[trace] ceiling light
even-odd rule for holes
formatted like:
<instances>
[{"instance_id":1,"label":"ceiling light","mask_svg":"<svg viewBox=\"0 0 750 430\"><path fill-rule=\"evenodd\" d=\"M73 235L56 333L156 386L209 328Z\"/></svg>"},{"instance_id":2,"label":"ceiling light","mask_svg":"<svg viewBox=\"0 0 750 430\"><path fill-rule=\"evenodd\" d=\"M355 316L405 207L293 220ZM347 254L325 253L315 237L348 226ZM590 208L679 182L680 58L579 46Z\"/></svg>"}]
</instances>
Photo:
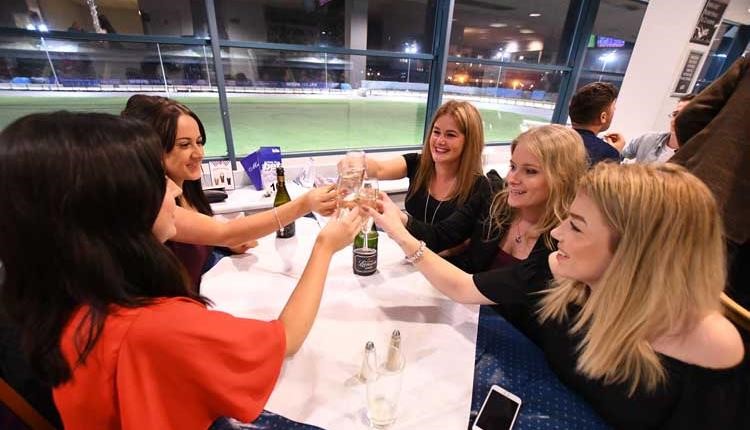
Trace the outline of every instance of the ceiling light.
<instances>
[{"instance_id":1,"label":"ceiling light","mask_svg":"<svg viewBox=\"0 0 750 430\"><path fill-rule=\"evenodd\" d=\"M518 31L522 34L533 34L534 32L534 30L530 29L521 29Z\"/></svg>"},{"instance_id":2,"label":"ceiling light","mask_svg":"<svg viewBox=\"0 0 750 430\"><path fill-rule=\"evenodd\" d=\"M529 17L539 17L542 15L539 13L529 13Z\"/></svg>"},{"instance_id":3,"label":"ceiling light","mask_svg":"<svg viewBox=\"0 0 750 430\"><path fill-rule=\"evenodd\" d=\"M507 24L503 23L494 23L490 24L490 27L495 28L502 28L507 27Z\"/></svg>"}]
</instances>

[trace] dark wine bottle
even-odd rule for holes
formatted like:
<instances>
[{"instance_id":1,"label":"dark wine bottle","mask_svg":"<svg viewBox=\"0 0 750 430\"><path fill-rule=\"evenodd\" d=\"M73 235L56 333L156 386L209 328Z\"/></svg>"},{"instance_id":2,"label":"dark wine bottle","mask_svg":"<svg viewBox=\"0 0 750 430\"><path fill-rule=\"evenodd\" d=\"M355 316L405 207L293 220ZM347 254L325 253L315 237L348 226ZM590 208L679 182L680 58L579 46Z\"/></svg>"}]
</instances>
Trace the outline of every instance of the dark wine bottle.
<instances>
[{"instance_id":1,"label":"dark wine bottle","mask_svg":"<svg viewBox=\"0 0 750 430\"><path fill-rule=\"evenodd\" d=\"M377 269L377 259L378 237L378 233L373 223L372 229L365 234L360 231L355 238L353 244L353 272L358 275L363 276L368 276L374 274ZM366 241L367 247L364 246Z\"/></svg>"},{"instance_id":2,"label":"dark wine bottle","mask_svg":"<svg viewBox=\"0 0 750 430\"><path fill-rule=\"evenodd\" d=\"M285 182L284 167L277 167L276 171L277 173L277 177L276 194L274 200L274 207L278 207L291 201L289 194L286 188ZM276 236L279 238L292 238L295 234L295 223L293 220L291 223L276 231Z\"/></svg>"}]
</instances>

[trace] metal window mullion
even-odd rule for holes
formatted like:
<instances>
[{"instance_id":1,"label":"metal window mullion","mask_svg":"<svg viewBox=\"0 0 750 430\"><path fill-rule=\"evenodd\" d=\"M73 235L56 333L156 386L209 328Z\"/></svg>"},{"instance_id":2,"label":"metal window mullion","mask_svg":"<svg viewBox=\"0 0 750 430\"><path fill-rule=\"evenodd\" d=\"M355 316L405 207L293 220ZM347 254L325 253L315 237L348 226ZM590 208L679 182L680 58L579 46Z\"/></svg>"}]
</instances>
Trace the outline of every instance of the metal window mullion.
<instances>
[{"instance_id":1,"label":"metal window mullion","mask_svg":"<svg viewBox=\"0 0 750 430\"><path fill-rule=\"evenodd\" d=\"M207 12L207 18L214 65L214 69L216 76L216 84L219 98L221 117L223 125L228 156L231 164L232 170L236 170L236 156L233 141L228 103L226 92L221 54L216 16L214 5L214 0L205 0Z\"/></svg>"},{"instance_id":2,"label":"metal window mullion","mask_svg":"<svg viewBox=\"0 0 750 430\"><path fill-rule=\"evenodd\" d=\"M205 44L202 48L203 50L204 60L207 76L209 89L211 87L210 70L206 50Z\"/></svg>"},{"instance_id":3,"label":"metal window mullion","mask_svg":"<svg viewBox=\"0 0 750 430\"><path fill-rule=\"evenodd\" d=\"M581 0L578 6L578 14L575 27L575 31L568 56L567 64L570 68L570 72L565 74L562 80L558 95L558 99L551 120L554 123L558 123L562 124L566 123L568 112L568 106L572 97L575 92L577 83L583 68L585 53L589 38L592 33L593 28L599 7L600 0Z\"/></svg>"},{"instance_id":4,"label":"metal window mullion","mask_svg":"<svg viewBox=\"0 0 750 430\"><path fill-rule=\"evenodd\" d=\"M167 79L164 66L161 52L159 43L156 43L157 50L159 59L160 67L162 74L164 85L165 93L168 98L169 96L169 91L168 86Z\"/></svg>"},{"instance_id":5,"label":"metal window mullion","mask_svg":"<svg viewBox=\"0 0 750 430\"><path fill-rule=\"evenodd\" d=\"M60 39L97 42L102 41L128 43L155 43L181 45L205 45L208 41L204 38L190 38L174 36L131 35L121 34L106 34L51 30L43 34L49 39ZM16 28L0 27L0 36L34 37L38 37L39 33L35 30L31 30Z\"/></svg>"},{"instance_id":6,"label":"metal window mullion","mask_svg":"<svg viewBox=\"0 0 750 430\"><path fill-rule=\"evenodd\" d=\"M448 60L450 34L452 26L452 18L455 2L455 0L437 0L436 4L435 25L433 40L432 53L433 60L431 66L423 137L427 134L430 120L441 104L443 88Z\"/></svg>"},{"instance_id":7,"label":"metal window mullion","mask_svg":"<svg viewBox=\"0 0 750 430\"><path fill-rule=\"evenodd\" d=\"M59 90L60 85L58 77L53 63L49 54L46 42L43 36L40 36L40 38L41 44L44 50L54 78L56 87Z\"/></svg>"}]
</instances>

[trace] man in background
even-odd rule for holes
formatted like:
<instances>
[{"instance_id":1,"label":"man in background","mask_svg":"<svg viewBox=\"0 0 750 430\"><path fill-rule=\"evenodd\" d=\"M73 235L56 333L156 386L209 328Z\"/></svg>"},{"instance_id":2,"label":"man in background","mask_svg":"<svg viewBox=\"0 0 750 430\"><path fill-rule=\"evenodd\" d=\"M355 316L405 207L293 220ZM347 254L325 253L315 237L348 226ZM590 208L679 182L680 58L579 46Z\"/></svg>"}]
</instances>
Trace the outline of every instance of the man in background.
<instances>
[{"instance_id":1,"label":"man in background","mask_svg":"<svg viewBox=\"0 0 750 430\"><path fill-rule=\"evenodd\" d=\"M640 136L630 141L625 147L622 152L623 159L634 159L638 163L664 163L670 159L675 153L679 146L677 137L675 131L675 118L682 110L696 95L689 94L679 98L679 100L674 109L669 115L670 119L670 131L661 133L648 133Z\"/></svg>"},{"instance_id":2,"label":"man in background","mask_svg":"<svg viewBox=\"0 0 750 430\"><path fill-rule=\"evenodd\" d=\"M581 87L572 98L569 108L569 115L574 129L581 135L589 157L591 166L601 161L611 160L620 163L620 151L625 143L623 136L618 133L610 133L604 136L604 139L597 137L598 134L607 130L611 124L614 115L618 89L612 84L600 82L595 82Z\"/></svg>"}]
</instances>

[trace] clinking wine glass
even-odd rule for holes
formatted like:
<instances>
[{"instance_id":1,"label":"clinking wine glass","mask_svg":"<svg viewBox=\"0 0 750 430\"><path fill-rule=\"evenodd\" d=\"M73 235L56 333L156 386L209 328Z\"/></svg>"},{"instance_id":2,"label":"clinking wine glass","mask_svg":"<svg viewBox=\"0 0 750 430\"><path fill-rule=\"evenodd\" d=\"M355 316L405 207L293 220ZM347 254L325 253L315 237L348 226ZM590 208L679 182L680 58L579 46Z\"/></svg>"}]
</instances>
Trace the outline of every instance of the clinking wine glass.
<instances>
[{"instance_id":1,"label":"clinking wine glass","mask_svg":"<svg viewBox=\"0 0 750 430\"><path fill-rule=\"evenodd\" d=\"M339 167L339 177L337 183L337 206L339 209L339 218L344 217L349 210L356 206L359 194L365 174L365 156L363 151L349 151Z\"/></svg>"},{"instance_id":2,"label":"clinking wine glass","mask_svg":"<svg viewBox=\"0 0 750 430\"><path fill-rule=\"evenodd\" d=\"M377 178L367 178L363 180L361 188L359 190L357 199L360 206L364 208L365 207L376 208L376 204L379 192L379 184ZM373 219L371 216L367 216L362 224L361 231L366 238L372 227ZM367 239L364 242L364 248L367 248Z\"/></svg>"}]
</instances>

